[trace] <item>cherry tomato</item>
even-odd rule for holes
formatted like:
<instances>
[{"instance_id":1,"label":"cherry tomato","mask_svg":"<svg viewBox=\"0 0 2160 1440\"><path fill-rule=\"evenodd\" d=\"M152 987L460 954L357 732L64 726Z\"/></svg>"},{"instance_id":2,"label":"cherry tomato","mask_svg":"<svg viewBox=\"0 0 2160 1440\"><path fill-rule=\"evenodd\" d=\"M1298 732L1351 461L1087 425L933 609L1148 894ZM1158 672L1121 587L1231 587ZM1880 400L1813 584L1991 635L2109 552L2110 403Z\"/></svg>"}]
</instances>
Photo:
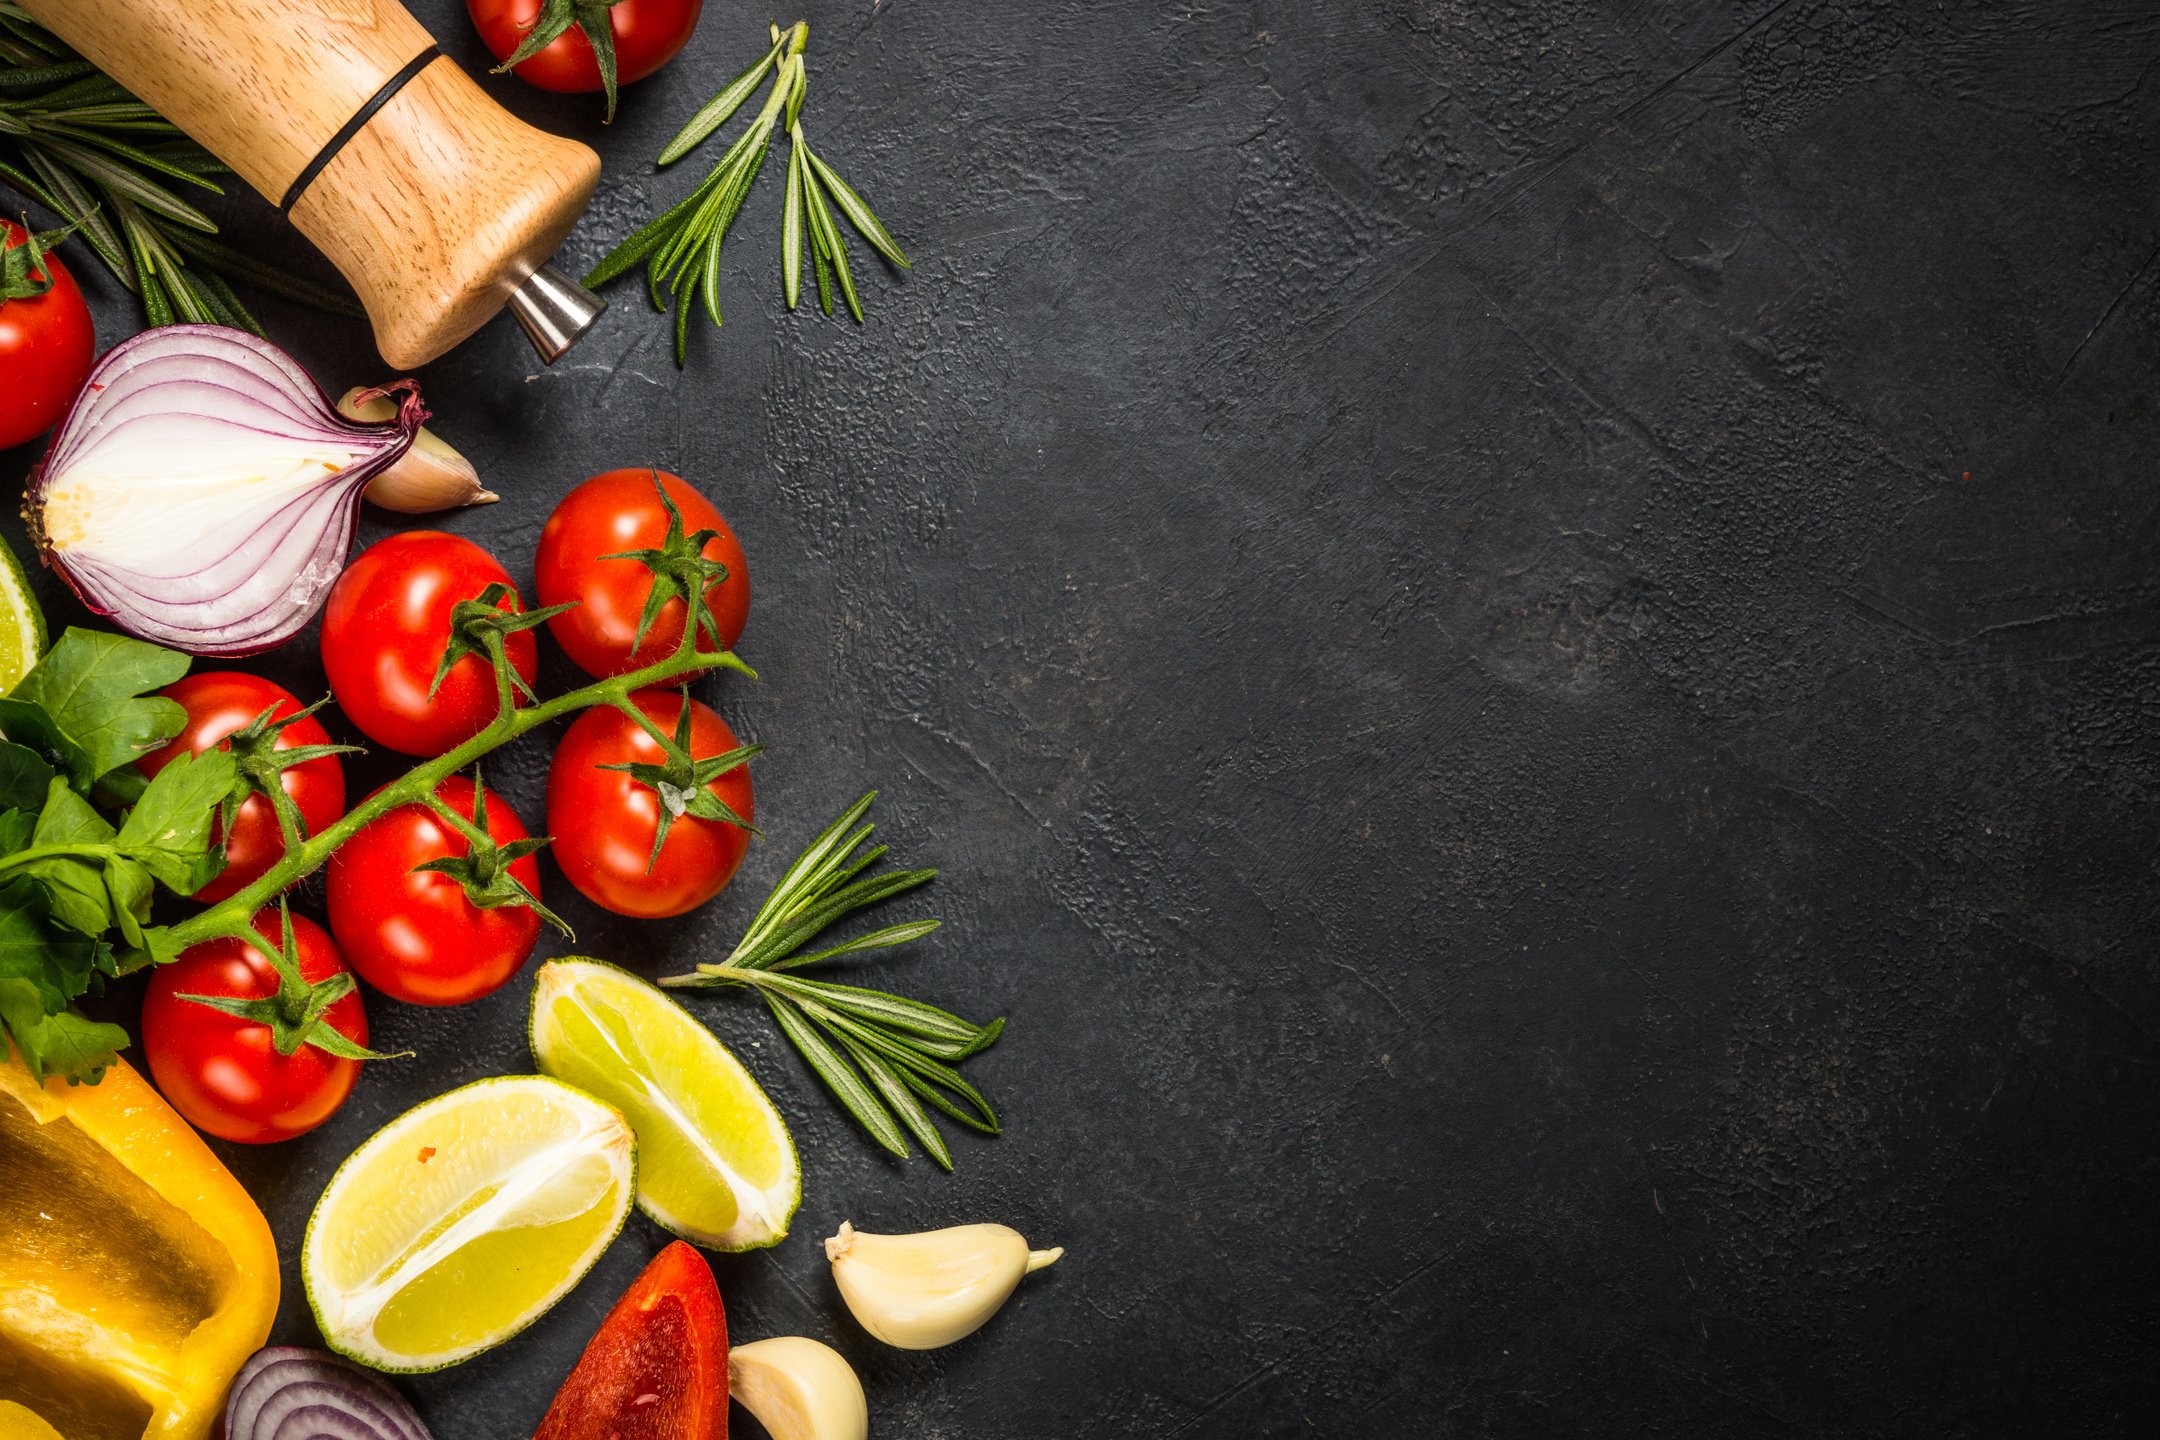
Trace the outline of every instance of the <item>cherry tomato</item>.
<instances>
[{"instance_id":1,"label":"cherry tomato","mask_svg":"<svg viewBox=\"0 0 2160 1440\"><path fill-rule=\"evenodd\" d=\"M622 469L597 475L572 490L556 507L543 528L535 564L536 593L542 606L577 600L577 607L550 618L548 627L572 660L588 673L605 679L666 659L681 642L687 608L680 597L667 600L635 650L638 625L656 576L638 559L610 559L606 556L661 547L672 521L658 493L662 486L680 511L685 535L709 529L719 533L701 548L702 557L727 566L727 579L707 586L706 599L726 647L733 647L743 630L751 600L745 553L731 528L711 503L678 476L649 469ZM700 649L712 650L710 638L700 636Z\"/></svg>"},{"instance_id":2,"label":"cherry tomato","mask_svg":"<svg viewBox=\"0 0 2160 1440\"><path fill-rule=\"evenodd\" d=\"M370 547L351 563L333 588L324 609L321 654L336 703L367 736L395 750L414 755L438 756L478 734L498 713L494 673L483 654L461 656L431 699L429 691L449 641L452 609L459 600L477 599L490 584L511 585L509 575L491 555L470 541L444 532L417 530L391 536ZM504 646L515 670L529 685L537 673L537 645L530 630L509 634ZM509 604L522 609L513 587Z\"/></svg>"},{"instance_id":3,"label":"cherry tomato","mask_svg":"<svg viewBox=\"0 0 2160 1440\"><path fill-rule=\"evenodd\" d=\"M187 725L169 744L136 762L145 774L154 776L180 754L200 754L212 748L231 748L227 738L273 706L273 720L298 714L304 707L285 689L267 680L234 670L193 673L159 693L187 710ZM285 844L273 804L267 795L253 793L241 804L226 842L226 869L195 893L195 898L209 904L227 898L261 877L285 854ZM281 771L283 791L295 802L307 834L317 833L344 815L346 794L343 769L338 756L324 756ZM274 749L285 750L331 743L325 729L311 716L296 720L278 732Z\"/></svg>"},{"instance_id":4,"label":"cherry tomato","mask_svg":"<svg viewBox=\"0 0 2160 1440\"><path fill-rule=\"evenodd\" d=\"M685 815L675 819L654 864L653 849L662 805L657 791L624 772L599 767L625 763L663 764L667 755L645 730L612 705L586 710L564 735L551 764L548 786L548 821L555 857L570 881L592 901L610 911L643 919L679 915L713 898L731 879L748 849L748 830L732 824ZM739 742L726 722L710 708L691 699L690 755L701 760L738 747ZM738 766L714 778L707 787L744 822L754 820L752 786L747 767ZM645 690L632 695L633 702L664 732L673 736L684 699L675 691Z\"/></svg>"},{"instance_id":5,"label":"cherry tomato","mask_svg":"<svg viewBox=\"0 0 2160 1440\"><path fill-rule=\"evenodd\" d=\"M345 1102L357 1079L361 1061L334 1056L313 1044L302 1044L290 1056L277 1053L270 1026L179 998L191 994L259 1000L276 994L280 984L273 965L244 939L225 938L194 946L152 972L142 1009L142 1042L155 1083L168 1101L197 1128L233 1142L260 1143L292 1138L320 1126ZM344 963L329 935L313 921L293 916L299 974L312 984L345 970ZM358 989L333 1002L323 1016L328 1025L353 1043L365 1046L369 1031ZM279 934L279 914L273 907L256 914L254 927L275 945Z\"/></svg>"},{"instance_id":6,"label":"cherry tomato","mask_svg":"<svg viewBox=\"0 0 2160 1440\"><path fill-rule=\"evenodd\" d=\"M424 804L399 806L365 826L333 854L328 866L328 904L331 928L355 971L370 984L398 1000L421 1005L459 1005L494 991L510 979L535 948L542 921L532 907L514 904L485 908L472 902L457 877L413 868L443 858L468 856L471 844ZM508 802L490 789L486 799L486 833L501 845L527 838L529 834ZM436 792L456 813L473 820L475 787L471 780L458 775L441 782ZM542 884L536 859L527 855L505 868L537 900Z\"/></svg>"},{"instance_id":7,"label":"cherry tomato","mask_svg":"<svg viewBox=\"0 0 2160 1440\"><path fill-rule=\"evenodd\" d=\"M687 43L700 17L703 0L620 0L606 11L614 41L618 84L627 84L651 75L673 58ZM590 93L604 89L598 65L589 39L574 25L560 37L518 65L513 73L541 89L561 93ZM467 0L468 11L483 41L499 62L512 55L541 16L546 0Z\"/></svg>"},{"instance_id":8,"label":"cherry tomato","mask_svg":"<svg viewBox=\"0 0 2160 1440\"><path fill-rule=\"evenodd\" d=\"M728 1343L722 1299L708 1261L688 1244L675 1240L657 1254L607 1314L535 1432L534 1440L580 1440L603 1435L615 1440L706 1440L727 1434Z\"/></svg>"},{"instance_id":9,"label":"cherry tomato","mask_svg":"<svg viewBox=\"0 0 2160 1440\"><path fill-rule=\"evenodd\" d=\"M6 287L16 293L0 300L0 450L23 444L54 426L82 388L96 355L92 317L76 283L58 256L47 254L41 269L28 272L25 283ZM0 244L11 251L27 242L27 232L19 225L6 221ZM49 277L50 287L37 294L23 293L42 287Z\"/></svg>"}]
</instances>

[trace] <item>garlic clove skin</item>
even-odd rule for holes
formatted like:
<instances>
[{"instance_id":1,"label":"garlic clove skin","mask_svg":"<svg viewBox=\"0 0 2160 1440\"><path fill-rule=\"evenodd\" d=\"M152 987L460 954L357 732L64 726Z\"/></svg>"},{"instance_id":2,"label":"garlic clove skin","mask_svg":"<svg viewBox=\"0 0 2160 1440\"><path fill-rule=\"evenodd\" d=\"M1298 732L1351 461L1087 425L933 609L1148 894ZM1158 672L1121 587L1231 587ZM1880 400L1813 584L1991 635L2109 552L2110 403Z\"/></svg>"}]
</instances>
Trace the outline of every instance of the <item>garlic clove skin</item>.
<instances>
[{"instance_id":1,"label":"garlic clove skin","mask_svg":"<svg viewBox=\"0 0 2160 1440\"><path fill-rule=\"evenodd\" d=\"M729 1394L758 1420L775 1440L866 1440L868 1429L867 1403L862 1384L846 1360L829 1346L805 1337L774 1337L729 1349Z\"/></svg>"},{"instance_id":2,"label":"garlic clove skin","mask_svg":"<svg viewBox=\"0 0 2160 1440\"><path fill-rule=\"evenodd\" d=\"M469 505L494 503L501 497L483 487L471 462L424 425L406 453L368 484L363 498L385 509L404 514L425 514ZM378 396L363 401L357 398L368 393L364 387L353 387L338 401L338 411L349 419L378 422L395 417L396 406L388 397Z\"/></svg>"},{"instance_id":3,"label":"garlic clove skin","mask_svg":"<svg viewBox=\"0 0 2160 1440\"><path fill-rule=\"evenodd\" d=\"M912 1235L880 1235L860 1232L844 1221L838 1234L824 1242L834 1277L847 1306L869 1333L897 1349L928 1350L950 1344L976 1331L1005 1303L1025 1275L1055 1262L1064 1253L1062 1247L1032 1252L1019 1232L999 1224L972 1224Z\"/></svg>"}]
</instances>

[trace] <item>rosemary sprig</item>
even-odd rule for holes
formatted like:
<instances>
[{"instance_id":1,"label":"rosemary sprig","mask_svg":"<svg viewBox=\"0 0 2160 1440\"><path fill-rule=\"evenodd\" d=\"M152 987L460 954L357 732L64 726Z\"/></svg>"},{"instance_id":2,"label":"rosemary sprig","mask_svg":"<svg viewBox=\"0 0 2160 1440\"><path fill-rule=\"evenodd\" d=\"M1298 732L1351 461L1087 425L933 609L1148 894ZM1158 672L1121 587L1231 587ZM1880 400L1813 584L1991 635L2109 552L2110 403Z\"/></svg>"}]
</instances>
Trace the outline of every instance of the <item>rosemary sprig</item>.
<instances>
[{"instance_id":1,"label":"rosemary sprig","mask_svg":"<svg viewBox=\"0 0 2160 1440\"><path fill-rule=\"evenodd\" d=\"M813 951L805 947L842 918L931 881L935 870L869 871L888 851L882 844L863 850L875 827L862 821L877 796L874 790L853 804L805 849L771 891L728 959L659 981L673 988L745 987L757 991L783 1032L842 1106L889 1152L905 1158L910 1135L947 1171L953 1169L950 1150L926 1106L980 1133L999 1134L997 1113L954 1066L994 1044L1005 1026L1002 1017L979 1026L930 1004L876 990L803 977L793 972L834 959L911 942L938 928L937 919L904 921Z\"/></svg>"},{"instance_id":2,"label":"rosemary sprig","mask_svg":"<svg viewBox=\"0 0 2160 1440\"><path fill-rule=\"evenodd\" d=\"M633 233L596 265L583 282L594 289L644 264L649 296L658 311L674 310L675 357L678 368L685 363L690 310L698 303L716 327L723 322L718 296L719 260L726 236L763 167L773 134L785 128L790 144L782 239L783 293L789 310L798 308L803 242L808 237L823 311L832 315L834 281L857 324L864 319L845 241L832 215L836 208L875 251L902 270L911 264L862 197L808 144L799 118L807 93L807 23L799 21L787 29L771 26L772 48L702 107L660 153L657 164L672 165L719 130L770 75L772 82L765 104L694 191Z\"/></svg>"},{"instance_id":3,"label":"rosemary sprig","mask_svg":"<svg viewBox=\"0 0 2160 1440\"><path fill-rule=\"evenodd\" d=\"M19 5L0 0L0 181L68 223L113 274L139 298L147 324L220 323L263 333L230 282L237 281L331 313L359 316L362 312L353 299L284 272L208 238L218 231L210 217L180 194L184 187L222 195L214 176L228 173L222 163L36 23Z\"/></svg>"}]
</instances>

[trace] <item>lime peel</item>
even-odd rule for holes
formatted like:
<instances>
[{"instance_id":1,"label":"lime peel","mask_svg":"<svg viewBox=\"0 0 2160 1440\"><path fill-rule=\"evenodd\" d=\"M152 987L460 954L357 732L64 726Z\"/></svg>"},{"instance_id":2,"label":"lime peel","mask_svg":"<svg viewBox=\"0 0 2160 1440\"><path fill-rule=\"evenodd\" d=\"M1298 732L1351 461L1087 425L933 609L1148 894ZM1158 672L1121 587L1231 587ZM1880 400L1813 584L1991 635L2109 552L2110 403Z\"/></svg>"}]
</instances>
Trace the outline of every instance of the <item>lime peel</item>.
<instances>
[{"instance_id":1,"label":"lime peel","mask_svg":"<svg viewBox=\"0 0 2160 1440\"><path fill-rule=\"evenodd\" d=\"M310 1305L329 1347L372 1368L397 1372L435 1371L509 1340L573 1289L621 1230L636 1188L635 1138L625 1117L602 1101L547 1077L513 1076L475 1082L425 1102L383 1126L342 1164L319 1199L303 1240L301 1268ZM395 1313L397 1338L384 1336Z\"/></svg>"},{"instance_id":2,"label":"lime peel","mask_svg":"<svg viewBox=\"0 0 2160 1440\"><path fill-rule=\"evenodd\" d=\"M784 1121L767 1095L733 1053L667 994L627 971L601 961L571 957L543 964L534 983L530 1036L537 1069L591 1092L622 1110L639 1134L640 1166L637 1202L641 1212L672 1233L707 1248L737 1251L769 1246L784 1238L801 1196L800 1162Z\"/></svg>"}]
</instances>

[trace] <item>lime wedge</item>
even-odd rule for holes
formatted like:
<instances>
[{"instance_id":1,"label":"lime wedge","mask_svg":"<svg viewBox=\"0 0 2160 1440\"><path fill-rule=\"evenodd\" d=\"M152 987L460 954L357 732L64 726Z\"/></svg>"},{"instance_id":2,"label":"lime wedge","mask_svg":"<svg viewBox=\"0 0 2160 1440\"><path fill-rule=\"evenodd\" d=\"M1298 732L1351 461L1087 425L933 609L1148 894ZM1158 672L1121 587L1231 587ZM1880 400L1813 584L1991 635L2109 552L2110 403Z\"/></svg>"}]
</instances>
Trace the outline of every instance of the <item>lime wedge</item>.
<instances>
[{"instance_id":1,"label":"lime wedge","mask_svg":"<svg viewBox=\"0 0 2160 1440\"><path fill-rule=\"evenodd\" d=\"M10 691L34 665L47 646L47 633L44 619L21 562L4 540L0 540L0 695Z\"/></svg>"},{"instance_id":2,"label":"lime wedge","mask_svg":"<svg viewBox=\"0 0 2160 1440\"><path fill-rule=\"evenodd\" d=\"M310 1304L330 1348L377 1369L405 1372L441 1369L501 1343L538 1318L577 1283L623 1226L635 1191L635 1137L622 1114L554 1079L521 1076L478 1081L424 1103L385 1125L342 1164L319 1199L303 1240L301 1270Z\"/></svg>"},{"instance_id":3,"label":"lime wedge","mask_svg":"<svg viewBox=\"0 0 2160 1440\"><path fill-rule=\"evenodd\" d=\"M784 1237L801 1196L800 1165L791 1137L775 1106L735 1056L700 1023L656 987L612 965L581 958L544 963L535 980L530 1039L538 1068L620 1108L636 1132L639 1150L637 1204L657 1224L697 1245L736 1252L774 1244Z\"/></svg>"}]
</instances>

